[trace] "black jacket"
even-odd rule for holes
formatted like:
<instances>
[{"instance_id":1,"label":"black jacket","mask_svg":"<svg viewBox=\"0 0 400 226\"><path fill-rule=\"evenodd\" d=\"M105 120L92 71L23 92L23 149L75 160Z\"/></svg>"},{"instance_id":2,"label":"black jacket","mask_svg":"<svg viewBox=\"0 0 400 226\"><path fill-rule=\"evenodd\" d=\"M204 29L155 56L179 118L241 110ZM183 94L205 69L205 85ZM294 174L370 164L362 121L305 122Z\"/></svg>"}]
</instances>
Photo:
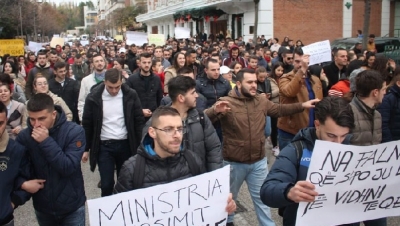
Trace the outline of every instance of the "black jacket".
<instances>
[{"instance_id":1,"label":"black jacket","mask_svg":"<svg viewBox=\"0 0 400 226\"><path fill-rule=\"evenodd\" d=\"M324 66L323 69L329 81L329 86L328 84L327 90L331 90L329 89L338 82L340 78L341 78L346 75L342 75L346 73L346 67L343 67L340 71L333 60L329 65Z\"/></svg>"},{"instance_id":2,"label":"black jacket","mask_svg":"<svg viewBox=\"0 0 400 226\"><path fill-rule=\"evenodd\" d=\"M121 169L119 177L114 189L114 194L134 190L134 185L133 180L134 176L134 172L137 155L143 156L145 159L144 179L142 187L143 188L151 187L156 185L169 183L175 181L186 179L193 176L189 168L188 163L182 153L190 150L182 149L180 153L174 156L163 159L158 156L153 149L154 143L153 139L146 133L140 146L137 151L138 154L128 159L124 164ZM193 154L195 162L200 166L200 173L204 173L205 171L199 155Z\"/></svg>"},{"instance_id":3,"label":"black jacket","mask_svg":"<svg viewBox=\"0 0 400 226\"><path fill-rule=\"evenodd\" d=\"M90 150L90 166L92 171L94 171L96 166L100 147L100 136L102 127L103 113L103 109L102 94L105 88L104 82L98 85L99 86L94 87L87 97L85 102L82 120L82 125L85 131L87 144L85 152ZM140 143L142 130L145 122L142 110L141 103L135 90L130 89L126 84L122 84L121 88L123 95L123 103L125 124L127 129L130 148L132 151L132 155L136 154L136 150Z\"/></svg>"},{"instance_id":4,"label":"black jacket","mask_svg":"<svg viewBox=\"0 0 400 226\"><path fill-rule=\"evenodd\" d=\"M155 75L152 72L151 75L147 77L141 75L139 71L132 73L134 74L125 81L128 86L136 91L138 95L143 109L150 109L152 112L156 110L160 103L163 96L163 88L159 76ZM146 78L148 80L146 83Z\"/></svg>"},{"instance_id":5,"label":"black jacket","mask_svg":"<svg viewBox=\"0 0 400 226\"><path fill-rule=\"evenodd\" d=\"M206 74L202 77L198 77L196 81L196 90L197 92L202 94L207 100L207 107L210 107L221 97L227 96L229 92L232 88L229 82L230 81L225 80L222 76L219 76L218 79L214 80L215 79L209 79Z\"/></svg>"},{"instance_id":6,"label":"black jacket","mask_svg":"<svg viewBox=\"0 0 400 226\"><path fill-rule=\"evenodd\" d=\"M380 113L382 117L382 143L391 141L400 140L400 89L395 83L389 90L389 92L385 95L383 99L382 104L379 105L377 109Z\"/></svg>"},{"instance_id":7,"label":"black jacket","mask_svg":"<svg viewBox=\"0 0 400 226\"><path fill-rule=\"evenodd\" d=\"M58 82L54 79L50 79L48 82L49 88L50 91L63 99L73 114L73 121L78 122L77 120L79 120L78 113L77 105L78 103L78 98L80 89L79 84L78 82L70 78L65 78L64 84L63 86Z\"/></svg>"},{"instance_id":8,"label":"black jacket","mask_svg":"<svg viewBox=\"0 0 400 226\"><path fill-rule=\"evenodd\" d=\"M81 168L81 159L86 146L86 140L83 128L75 123L68 122L65 115L60 106L55 105L57 116L53 127L49 129L49 137L40 143L34 140L31 135L33 128L29 122L28 127L20 132L15 141L25 145L28 151L32 166L31 175L36 179L42 179L46 180L44 188L33 194L33 203L35 210L46 214L59 215L57 216L68 214L85 205L86 198L85 194L83 176Z\"/></svg>"},{"instance_id":9,"label":"black jacket","mask_svg":"<svg viewBox=\"0 0 400 226\"><path fill-rule=\"evenodd\" d=\"M187 117L184 123L187 132L184 135L184 148L190 150L191 150L199 156L208 172L218 169L223 167L223 159L221 149L221 143L215 130L208 116L204 114L204 129L200 122L199 113L197 109L190 109L187 113ZM146 124L143 130L143 135L146 134L151 124L151 118ZM170 102L167 106L171 106Z\"/></svg>"}]
</instances>

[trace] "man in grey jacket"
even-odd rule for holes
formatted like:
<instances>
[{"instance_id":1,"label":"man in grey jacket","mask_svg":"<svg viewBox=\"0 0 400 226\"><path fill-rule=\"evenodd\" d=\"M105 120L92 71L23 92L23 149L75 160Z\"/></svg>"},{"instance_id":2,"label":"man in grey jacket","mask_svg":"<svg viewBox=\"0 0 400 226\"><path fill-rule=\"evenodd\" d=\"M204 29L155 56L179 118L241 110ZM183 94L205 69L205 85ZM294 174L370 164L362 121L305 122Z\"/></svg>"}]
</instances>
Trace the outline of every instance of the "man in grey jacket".
<instances>
[{"instance_id":1,"label":"man in grey jacket","mask_svg":"<svg viewBox=\"0 0 400 226\"><path fill-rule=\"evenodd\" d=\"M181 117L186 130L183 136L183 143L184 147L196 153L200 156L203 163L205 163L206 170L209 172L222 167L223 166L223 162L221 150L221 143L211 122L207 116L196 109L196 100L198 96L195 89L196 83L192 78L185 76L178 76L171 79L168 83L169 96L173 102L168 106L170 106L178 111ZM146 124L144 131L146 134L151 124L151 118Z\"/></svg>"}]
</instances>

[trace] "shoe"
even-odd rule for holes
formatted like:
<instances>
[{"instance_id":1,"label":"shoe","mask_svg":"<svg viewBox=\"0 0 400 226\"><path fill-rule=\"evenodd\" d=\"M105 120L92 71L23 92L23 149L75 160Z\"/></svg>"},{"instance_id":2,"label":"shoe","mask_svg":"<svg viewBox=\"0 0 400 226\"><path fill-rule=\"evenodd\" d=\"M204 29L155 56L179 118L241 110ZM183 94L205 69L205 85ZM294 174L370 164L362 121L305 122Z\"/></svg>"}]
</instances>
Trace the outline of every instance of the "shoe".
<instances>
[{"instance_id":1,"label":"shoe","mask_svg":"<svg viewBox=\"0 0 400 226\"><path fill-rule=\"evenodd\" d=\"M272 151L273 155L276 157L279 155L280 151L279 147L277 146L273 148Z\"/></svg>"},{"instance_id":2,"label":"shoe","mask_svg":"<svg viewBox=\"0 0 400 226\"><path fill-rule=\"evenodd\" d=\"M101 180L100 180L97 185L98 188L101 188Z\"/></svg>"},{"instance_id":3,"label":"shoe","mask_svg":"<svg viewBox=\"0 0 400 226\"><path fill-rule=\"evenodd\" d=\"M225 225L227 226L234 226L233 222L230 222Z\"/></svg>"}]
</instances>

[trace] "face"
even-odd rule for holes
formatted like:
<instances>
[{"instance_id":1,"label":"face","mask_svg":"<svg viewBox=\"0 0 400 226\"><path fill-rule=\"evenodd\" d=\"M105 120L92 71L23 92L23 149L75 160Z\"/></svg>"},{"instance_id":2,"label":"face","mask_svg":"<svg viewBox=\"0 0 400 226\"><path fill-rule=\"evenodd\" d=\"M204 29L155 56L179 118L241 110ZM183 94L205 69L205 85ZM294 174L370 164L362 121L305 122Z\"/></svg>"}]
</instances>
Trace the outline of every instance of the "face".
<instances>
[{"instance_id":1,"label":"face","mask_svg":"<svg viewBox=\"0 0 400 226\"><path fill-rule=\"evenodd\" d=\"M184 105L189 108L192 109L190 108L195 108L196 106L196 99L198 96L197 92L196 91L194 87L193 89L189 90L183 97L184 101Z\"/></svg>"},{"instance_id":2,"label":"face","mask_svg":"<svg viewBox=\"0 0 400 226\"><path fill-rule=\"evenodd\" d=\"M373 43L375 38L368 38L368 41L371 43Z\"/></svg>"},{"instance_id":3,"label":"face","mask_svg":"<svg viewBox=\"0 0 400 226\"><path fill-rule=\"evenodd\" d=\"M158 124L156 128L150 127L148 131L150 136L154 139L154 144L159 153L157 154L162 158L164 158L178 154L180 152L180 148L183 136L183 133L178 131L183 131L182 120L180 116L169 116L160 116L158 120Z\"/></svg>"},{"instance_id":4,"label":"face","mask_svg":"<svg viewBox=\"0 0 400 226\"><path fill-rule=\"evenodd\" d=\"M137 53L137 47L136 46L132 46L131 48L130 46L130 50L134 53Z\"/></svg>"},{"instance_id":5,"label":"face","mask_svg":"<svg viewBox=\"0 0 400 226\"><path fill-rule=\"evenodd\" d=\"M104 81L105 87L108 93L112 96L116 96L120 90L121 88L122 83L122 79L120 80L115 83L111 83L110 81L105 81L107 80Z\"/></svg>"},{"instance_id":6,"label":"face","mask_svg":"<svg viewBox=\"0 0 400 226\"><path fill-rule=\"evenodd\" d=\"M264 52L263 48L259 48L256 52L257 56L263 56L264 54Z\"/></svg>"},{"instance_id":7,"label":"face","mask_svg":"<svg viewBox=\"0 0 400 226\"><path fill-rule=\"evenodd\" d=\"M238 81L236 84L241 94L246 97L252 97L256 96L257 92L257 77L255 73L254 74L248 73L244 73L244 77L242 82Z\"/></svg>"},{"instance_id":8,"label":"face","mask_svg":"<svg viewBox=\"0 0 400 226\"><path fill-rule=\"evenodd\" d=\"M258 61L257 59L250 59L249 62L249 66L254 69L258 68L257 67Z\"/></svg>"},{"instance_id":9,"label":"face","mask_svg":"<svg viewBox=\"0 0 400 226\"><path fill-rule=\"evenodd\" d=\"M232 81L232 73L230 72L228 73L222 74L222 77L228 81Z\"/></svg>"},{"instance_id":10,"label":"face","mask_svg":"<svg viewBox=\"0 0 400 226\"><path fill-rule=\"evenodd\" d=\"M342 127L336 124L332 118L331 117L327 117L327 118L324 123L325 124L320 123L319 120L315 120L314 122L316 130L316 134L319 140L321 140L333 142L338 143L342 143L350 131L350 129L346 127Z\"/></svg>"},{"instance_id":11,"label":"face","mask_svg":"<svg viewBox=\"0 0 400 226\"><path fill-rule=\"evenodd\" d=\"M268 74L263 72L264 73L259 73L257 76L257 80L260 82L264 82L265 80L268 76Z\"/></svg>"},{"instance_id":12,"label":"face","mask_svg":"<svg viewBox=\"0 0 400 226\"><path fill-rule=\"evenodd\" d=\"M177 64L178 62L179 67L183 67L185 64L186 60L184 54L179 54L177 60Z\"/></svg>"},{"instance_id":13,"label":"face","mask_svg":"<svg viewBox=\"0 0 400 226\"><path fill-rule=\"evenodd\" d=\"M242 65L240 64L236 64L234 67L234 73L236 74L242 69Z\"/></svg>"},{"instance_id":14,"label":"face","mask_svg":"<svg viewBox=\"0 0 400 226\"><path fill-rule=\"evenodd\" d=\"M55 72L57 79L58 77L61 81L64 80L67 73L67 71L65 67L64 68L60 68L56 70L53 71Z\"/></svg>"},{"instance_id":15,"label":"face","mask_svg":"<svg viewBox=\"0 0 400 226\"><path fill-rule=\"evenodd\" d=\"M206 72L208 78L213 79L218 79L218 78L220 74L220 67L219 63L217 63L209 62L208 64L208 68L205 68L205 72Z\"/></svg>"},{"instance_id":16,"label":"face","mask_svg":"<svg viewBox=\"0 0 400 226\"><path fill-rule=\"evenodd\" d=\"M292 65L293 63L293 55L291 54L285 54L285 56L283 58L283 62L287 65Z\"/></svg>"},{"instance_id":17,"label":"face","mask_svg":"<svg viewBox=\"0 0 400 226\"><path fill-rule=\"evenodd\" d=\"M36 81L35 85L34 83L34 88L37 94L38 93L47 93L49 90L48 83L46 79L47 78L38 78Z\"/></svg>"},{"instance_id":18,"label":"face","mask_svg":"<svg viewBox=\"0 0 400 226\"><path fill-rule=\"evenodd\" d=\"M282 76L284 71L283 67L280 66L275 69L275 74L278 78Z\"/></svg>"},{"instance_id":19,"label":"face","mask_svg":"<svg viewBox=\"0 0 400 226\"><path fill-rule=\"evenodd\" d=\"M2 103L9 104L7 103L11 100L11 96L12 94L8 87L5 85L0 85L0 99Z\"/></svg>"},{"instance_id":20,"label":"face","mask_svg":"<svg viewBox=\"0 0 400 226\"><path fill-rule=\"evenodd\" d=\"M148 53L153 54L153 47L148 47L147 50Z\"/></svg>"},{"instance_id":21,"label":"face","mask_svg":"<svg viewBox=\"0 0 400 226\"><path fill-rule=\"evenodd\" d=\"M161 48L157 48L156 50L155 48L154 55L156 58L162 58L163 57L163 53Z\"/></svg>"},{"instance_id":22,"label":"face","mask_svg":"<svg viewBox=\"0 0 400 226\"><path fill-rule=\"evenodd\" d=\"M164 51L163 54L163 58L168 59L170 59L171 55L171 53L167 50L168 51Z\"/></svg>"},{"instance_id":23,"label":"face","mask_svg":"<svg viewBox=\"0 0 400 226\"><path fill-rule=\"evenodd\" d=\"M29 60L31 61L35 61L36 58L35 55L31 54L33 55L29 55Z\"/></svg>"},{"instance_id":24,"label":"face","mask_svg":"<svg viewBox=\"0 0 400 226\"><path fill-rule=\"evenodd\" d=\"M93 63L94 67L97 72L102 72L104 70L105 66L105 62L103 57L101 56L97 56L93 58Z\"/></svg>"},{"instance_id":25,"label":"face","mask_svg":"<svg viewBox=\"0 0 400 226\"><path fill-rule=\"evenodd\" d=\"M7 75L8 74L12 73L12 68L10 63L5 63L4 67L4 71Z\"/></svg>"},{"instance_id":26,"label":"face","mask_svg":"<svg viewBox=\"0 0 400 226\"><path fill-rule=\"evenodd\" d=\"M197 56L197 54L195 53L191 53L193 54L189 54L191 55L187 57L189 59L187 59L189 64L194 64L196 60Z\"/></svg>"},{"instance_id":27,"label":"face","mask_svg":"<svg viewBox=\"0 0 400 226\"><path fill-rule=\"evenodd\" d=\"M239 50L237 49L233 50L232 51L232 58L237 58L239 54Z\"/></svg>"},{"instance_id":28,"label":"face","mask_svg":"<svg viewBox=\"0 0 400 226\"><path fill-rule=\"evenodd\" d=\"M348 64L347 57L347 51L345 50L339 50L336 55L335 57L335 61L338 65L345 66Z\"/></svg>"},{"instance_id":29,"label":"face","mask_svg":"<svg viewBox=\"0 0 400 226\"><path fill-rule=\"evenodd\" d=\"M143 49L137 49L137 54L139 55L143 53Z\"/></svg>"},{"instance_id":30,"label":"face","mask_svg":"<svg viewBox=\"0 0 400 226\"><path fill-rule=\"evenodd\" d=\"M74 60L74 64L78 65L82 65L83 59L81 58L77 59L79 58L75 58Z\"/></svg>"},{"instance_id":31,"label":"face","mask_svg":"<svg viewBox=\"0 0 400 226\"><path fill-rule=\"evenodd\" d=\"M370 56L367 61L368 65L368 67L372 67L373 64L375 60L375 56Z\"/></svg>"},{"instance_id":32,"label":"face","mask_svg":"<svg viewBox=\"0 0 400 226\"><path fill-rule=\"evenodd\" d=\"M25 62L25 58L24 57L20 57L19 60L19 62L23 64Z\"/></svg>"},{"instance_id":33,"label":"face","mask_svg":"<svg viewBox=\"0 0 400 226\"><path fill-rule=\"evenodd\" d=\"M383 98L386 93L387 85L386 87L386 82L384 82L381 89L379 90L375 89L377 90L371 91L373 92L373 96L375 100L375 104L378 105L382 103Z\"/></svg>"},{"instance_id":34,"label":"face","mask_svg":"<svg viewBox=\"0 0 400 226\"><path fill-rule=\"evenodd\" d=\"M272 57L274 58L278 56L278 53L277 52L273 52Z\"/></svg>"},{"instance_id":35,"label":"face","mask_svg":"<svg viewBox=\"0 0 400 226\"><path fill-rule=\"evenodd\" d=\"M120 70L122 70L122 66L116 61L114 61L114 67L113 68Z\"/></svg>"},{"instance_id":36,"label":"face","mask_svg":"<svg viewBox=\"0 0 400 226\"><path fill-rule=\"evenodd\" d=\"M294 58L293 65L295 70L299 70L301 67L301 61L302 57L300 55L296 54L295 53Z\"/></svg>"},{"instance_id":37,"label":"face","mask_svg":"<svg viewBox=\"0 0 400 226\"><path fill-rule=\"evenodd\" d=\"M156 72L158 72L161 66L161 62L156 62L156 65L152 66L152 70Z\"/></svg>"},{"instance_id":38,"label":"face","mask_svg":"<svg viewBox=\"0 0 400 226\"><path fill-rule=\"evenodd\" d=\"M57 113L54 109L54 111L49 111L46 109L38 112L34 112L28 111L29 119L31 125L35 128L40 127L50 129L54 124L56 117Z\"/></svg>"},{"instance_id":39,"label":"face","mask_svg":"<svg viewBox=\"0 0 400 226\"><path fill-rule=\"evenodd\" d=\"M296 44L297 46L301 46L302 44L299 40Z\"/></svg>"},{"instance_id":40,"label":"face","mask_svg":"<svg viewBox=\"0 0 400 226\"><path fill-rule=\"evenodd\" d=\"M39 55L38 57L38 61L39 65L45 65L47 61L46 55Z\"/></svg>"},{"instance_id":41,"label":"face","mask_svg":"<svg viewBox=\"0 0 400 226\"><path fill-rule=\"evenodd\" d=\"M152 62L151 58L147 58L141 57L140 60L141 70L146 73L148 73L150 70Z\"/></svg>"},{"instance_id":42,"label":"face","mask_svg":"<svg viewBox=\"0 0 400 226\"><path fill-rule=\"evenodd\" d=\"M247 61L248 61L250 56L249 53L245 53L243 58Z\"/></svg>"},{"instance_id":43,"label":"face","mask_svg":"<svg viewBox=\"0 0 400 226\"><path fill-rule=\"evenodd\" d=\"M73 74L73 72L72 67L69 67L69 72L68 74L71 78Z\"/></svg>"}]
</instances>

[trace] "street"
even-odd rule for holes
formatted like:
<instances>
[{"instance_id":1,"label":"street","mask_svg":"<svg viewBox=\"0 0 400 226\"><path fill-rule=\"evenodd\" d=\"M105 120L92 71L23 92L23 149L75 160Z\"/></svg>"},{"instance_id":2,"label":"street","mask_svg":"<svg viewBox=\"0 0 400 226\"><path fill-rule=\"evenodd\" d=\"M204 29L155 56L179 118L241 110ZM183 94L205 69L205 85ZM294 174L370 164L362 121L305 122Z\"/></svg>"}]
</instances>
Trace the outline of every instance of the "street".
<instances>
[{"instance_id":1,"label":"street","mask_svg":"<svg viewBox=\"0 0 400 226\"><path fill-rule=\"evenodd\" d=\"M235 222L234 222L236 226L246 226L244 225L254 226L258 225L256 216L255 212L246 184L244 184L241 189L239 195L239 202L242 207L244 207L244 211L239 213L235 215ZM96 187L99 180L99 174L96 170L94 174L90 170L88 162L87 164L82 164L82 169L84 177L85 184L85 188L87 199L91 199L100 197L100 189ZM38 226L34 213L33 207L31 200L23 206L18 208L15 212L15 226ZM267 156L269 160L269 165L270 167L273 163L276 158L272 156L271 151L271 147L267 141L266 143ZM282 225L282 218L278 214L276 209L271 210L273 219L277 225ZM400 217L393 217L388 219L388 226L396 226L400 225ZM86 210L86 225L89 225L88 214Z\"/></svg>"}]
</instances>

